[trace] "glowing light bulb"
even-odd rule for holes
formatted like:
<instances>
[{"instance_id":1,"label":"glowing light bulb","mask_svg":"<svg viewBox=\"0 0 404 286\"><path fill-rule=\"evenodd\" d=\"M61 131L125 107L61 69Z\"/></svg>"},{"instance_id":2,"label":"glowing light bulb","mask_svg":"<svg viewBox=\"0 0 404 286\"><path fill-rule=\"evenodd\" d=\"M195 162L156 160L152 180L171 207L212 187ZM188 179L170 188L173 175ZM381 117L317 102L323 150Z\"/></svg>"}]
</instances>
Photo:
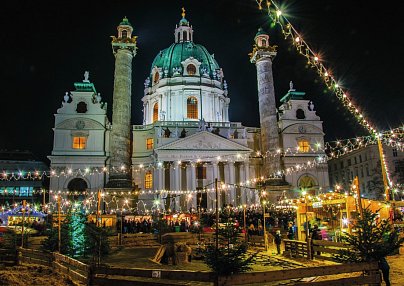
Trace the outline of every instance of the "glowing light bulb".
<instances>
[{"instance_id":1,"label":"glowing light bulb","mask_svg":"<svg viewBox=\"0 0 404 286\"><path fill-rule=\"evenodd\" d=\"M276 12L277 17L280 17L282 15L282 11L278 10Z\"/></svg>"}]
</instances>

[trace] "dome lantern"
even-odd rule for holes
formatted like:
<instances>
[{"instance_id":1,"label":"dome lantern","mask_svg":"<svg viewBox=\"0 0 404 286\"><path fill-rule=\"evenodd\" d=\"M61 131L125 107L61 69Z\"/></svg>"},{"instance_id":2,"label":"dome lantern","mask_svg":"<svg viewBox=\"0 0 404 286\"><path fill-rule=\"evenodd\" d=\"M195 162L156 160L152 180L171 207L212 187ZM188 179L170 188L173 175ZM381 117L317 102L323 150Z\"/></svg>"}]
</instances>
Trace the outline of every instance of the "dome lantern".
<instances>
[{"instance_id":1,"label":"dome lantern","mask_svg":"<svg viewBox=\"0 0 404 286\"><path fill-rule=\"evenodd\" d=\"M185 10L186 9L182 8L182 18L180 21L178 26L176 26L175 33L174 32L175 38L175 43L188 42L192 42L193 40L193 31L192 27L189 22L185 17Z\"/></svg>"}]
</instances>

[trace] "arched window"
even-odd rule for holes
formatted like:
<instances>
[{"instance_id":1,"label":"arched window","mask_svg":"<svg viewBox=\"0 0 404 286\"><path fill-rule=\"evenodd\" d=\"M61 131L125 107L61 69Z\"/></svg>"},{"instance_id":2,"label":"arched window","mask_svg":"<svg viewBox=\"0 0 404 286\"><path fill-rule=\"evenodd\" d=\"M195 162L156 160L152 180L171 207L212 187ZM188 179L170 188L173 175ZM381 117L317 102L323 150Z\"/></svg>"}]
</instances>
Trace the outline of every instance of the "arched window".
<instances>
[{"instance_id":1,"label":"arched window","mask_svg":"<svg viewBox=\"0 0 404 286\"><path fill-rule=\"evenodd\" d=\"M154 105L153 110L153 123L157 121L158 121L158 104L157 101Z\"/></svg>"},{"instance_id":2,"label":"arched window","mask_svg":"<svg viewBox=\"0 0 404 286\"><path fill-rule=\"evenodd\" d=\"M298 141L298 151L304 153L306 153L310 151L310 144L308 140L304 139Z\"/></svg>"},{"instance_id":3,"label":"arched window","mask_svg":"<svg viewBox=\"0 0 404 286\"><path fill-rule=\"evenodd\" d=\"M154 75L153 82L155 85L159 80L159 73L157 70Z\"/></svg>"},{"instance_id":4,"label":"arched window","mask_svg":"<svg viewBox=\"0 0 404 286\"><path fill-rule=\"evenodd\" d=\"M122 30L122 38L127 38L127 30Z\"/></svg>"},{"instance_id":5,"label":"arched window","mask_svg":"<svg viewBox=\"0 0 404 286\"><path fill-rule=\"evenodd\" d=\"M74 178L69 182L67 187L69 191L84 191L88 188L87 184L85 180L81 178Z\"/></svg>"},{"instance_id":6,"label":"arched window","mask_svg":"<svg viewBox=\"0 0 404 286\"><path fill-rule=\"evenodd\" d=\"M188 41L188 36L186 31L183 31L183 41Z\"/></svg>"},{"instance_id":7,"label":"arched window","mask_svg":"<svg viewBox=\"0 0 404 286\"><path fill-rule=\"evenodd\" d=\"M198 119L198 100L194 97L189 97L187 100L187 118L192 119Z\"/></svg>"},{"instance_id":8,"label":"arched window","mask_svg":"<svg viewBox=\"0 0 404 286\"><path fill-rule=\"evenodd\" d=\"M195 75L196 73L196 69L195 65L191 64L190 63L187 67L187 74L190 75Z\"/></svg>"},{"instance_id":9,"label":"arched window","mask_svg":"<svg viewBox=\"0 0 404 286\"><path fill-rule=\"evenodd\" d=\"M301 109L297 109L296 112L296 118L299 119L305 119L305 114L303 110Z\"/></svg>"},{"instance_id":10,"label":"arched window","mask_svg":"<svg viewBox=\"0 0 404 286\"><path fill-rule=\"evenodd\" d=\"M261 44L262 46L266 46L266 39L262 39Z\"/></svg>"},{"instance_id":11,"label":"arched window","mask_svg":"<svg viewBox=\"0 0 404 286\"><path fill-rule=\"evenodd\" d=\"M152 170L151 172L150 170L145 173L144 184L144 188L147 189L151 189L153 185L153 179Z\"/></svg>"},{"instance_id":12,"label":"arched window","mask_svg":"<svg viewBox=\"0 0 404 286\"><path fill-rule=\"evenodd\" d=\"M304 175L300 178L299 183L299 187L302 189L309 189L314 187L317 186L315 179L308 175Z\"/></svg>"}]
</instances>

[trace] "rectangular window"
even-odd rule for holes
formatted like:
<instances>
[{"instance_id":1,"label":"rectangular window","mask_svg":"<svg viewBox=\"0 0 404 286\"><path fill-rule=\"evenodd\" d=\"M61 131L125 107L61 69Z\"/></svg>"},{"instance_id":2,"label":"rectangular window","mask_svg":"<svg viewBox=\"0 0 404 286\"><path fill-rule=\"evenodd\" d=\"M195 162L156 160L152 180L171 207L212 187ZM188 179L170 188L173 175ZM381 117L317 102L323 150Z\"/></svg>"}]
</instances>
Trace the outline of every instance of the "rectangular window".
<instances>
[{"instance_id":1,"label":"rectangular window","mask_svg":"<svg viewBox=\"0 0 404 286\"><path fill-rule=\"evenodd\" d=\"M365 177L364 176L364 172L363 167L362 165L360 170L361 174L361 178Z\"/></svg>"},{"instance_id":2,"label":"rectangular window","mask_svg":"<svg viewBox=\"0 0 404 286\"><path fill-rule=\"evenodd\" d=\"M206 179L206 167L202 166L198 166L196 169L196 173L197 173L196 175L197 179Z\"/></svg>"},{"instance_id":3,"label":"rectangular window","mask_svg":"<svg viewBox=\"0 0 404 286\"><path fill-rule=\"evenodd\" d=\"M343 169L344 167L344 162L342 160L340 163L340 168Z\"/></svg>"},{"instance_id":4,"label":"rectangular window","mask_svg":"<svg viewBox=\"0 0 404 286\"><path fill-rule=\"evenodd\" d=\"M351 167L351 159L348 159L347 163L349 167L350 165Z\"/></svg>"},{"instance_id":5,"label":"rectangular window","mask_svg":"<svg viewBox=\"0 0 404 286\"><path fill-rule=\"evenodd\" d=\"M357 164L357 157L355 155L354 159L354 163Z\"/></svg>"},{"instance_id":6,"label":"rectangular window","mask_svg":"<svg viewBox=\"0 0 404 286\"><path fill-rule=\"evenodd\" d=\"M362 157L363 156L359 155L359 162L362 163Z\"/></svg>"},{"instance_id":7,"label":"rectangular window","mask_svg":"<svg viewBox=\"0 0 404 286\"><path fill-rule=\"evenodd\" d=\"M399 161L395 161L394 164L395 169L395 173L400 173L400 162Z\"/></svg>"},{"instance_id":8,"label":"rectangular window","mask_svg":"<svg viewBox=\"0 0 404 286\"><path fill-rule=\"evenodd\" d=\"M309 141L305 140L301 140L298 142L298 146L299 152L301 152L305 153L309 152L310 146Z\"/></svg>"},{"instance_id":9,"label":"rectangular window","mask_svg":"<svg viewBox=\"0 0 404 286\"><path fill-rule=\"evenodd\" d=\"M85 149L86 147L86 142L87 138L85 137L73 137L73 149Z\"/></svg>"},{"instance_id":10,"label":"rectangular window","mask_svg":"<svg viewBox=\"0 0 404 286\"><path fill-rule=\"evenodd\" d=\"M336 172L337 168L337 164L334 164L334 169Z\"/></svg>"},{"instance_id":11,"label":"rectangular window","mask_svg":"<svg viewBox=\"0 0 404 286\"><path fill-rule=\"evenodd\" d=\"M145 185L144 183L145 189L151 189L153 185L153 176L151 171L147 171L145 175Z\"/></svg>"},{"instance_id":12,"label":"rectangular window","mask_svg":"<svg viewBox=\"0 0 404 286\"><path fill-rule=\"evenodd\" d=\"M395 147L393 150L392 148L393 156L393 157L397 157L398 155L397 150Z\"/></svg>"},{"instance_id":13,"label":"rectangular window","mask_svg":"<svg viewBox=\"0 0 404 286\"><path fill-rule=\"evenodd\" d=\"M368 177L370 176L369 167L370 166L366 165L366 173Z\"/></svg>"},{"instance_id":14,"label":"rectangular window","mask_svg":"<svg viewBox=\"0 0 404 286\"><path fill-rule=\"evenodd\" d=\"M153 138L147 138L146 141L146 146L147 150L149 150L153 149L154 145L154 141Z\"/></svg>"}]
</instances>

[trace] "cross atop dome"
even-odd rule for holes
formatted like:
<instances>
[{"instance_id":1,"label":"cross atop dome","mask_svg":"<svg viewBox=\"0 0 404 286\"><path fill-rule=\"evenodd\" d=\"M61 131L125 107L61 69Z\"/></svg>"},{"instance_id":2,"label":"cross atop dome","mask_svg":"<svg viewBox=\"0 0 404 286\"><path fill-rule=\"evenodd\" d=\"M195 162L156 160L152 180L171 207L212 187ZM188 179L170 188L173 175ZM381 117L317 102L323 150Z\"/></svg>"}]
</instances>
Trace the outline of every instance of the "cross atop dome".
<instances>
[{"instance_id":1,"label":"cross atop dome","mask_svg":"<svg viewBox=\"0 0 404 286\"><path fill-rule=\"evenodd\" d=\"M188 42L192 42L193 40L193 31L192 27L189 22L185 17L186 13L185 14L185 9L183 6L182 11L182 18L179 23L180 24L176 26L175 33L175 43Z\"/></svg>"}]
</instances>

